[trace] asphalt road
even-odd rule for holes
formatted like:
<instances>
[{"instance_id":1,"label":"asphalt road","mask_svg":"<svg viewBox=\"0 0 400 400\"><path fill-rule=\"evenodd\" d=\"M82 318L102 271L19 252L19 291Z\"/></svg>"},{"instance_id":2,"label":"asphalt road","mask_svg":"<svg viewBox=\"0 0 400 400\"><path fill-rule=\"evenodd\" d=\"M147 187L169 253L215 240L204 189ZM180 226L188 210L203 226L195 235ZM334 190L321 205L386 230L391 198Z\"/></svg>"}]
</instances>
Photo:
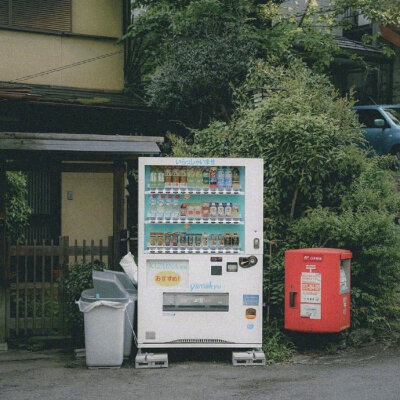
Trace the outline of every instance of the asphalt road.
<instances>
[{"instance_id":1,"label":"asphalt road","mask_svg":"<svg viewBox=\"0 0 400 400\"><path fill-rule=\"evenodd\" d=\"M218 355L219 361L190 361L191 356L170 356L170 366L166 369L156 369L136 370L128 362L120 369L87 370L82 362L73 360L71 356L54 351L33 353L22 351L11 351L0 354L0 400L42 399L87 400L151 400L160 399L164 400L261 399L301 399L380 400L400 400L400 348L386 347L381 344L353 350L332 356L298 355L287 363L271 365L263 367L233 367L229 361L230 354Z\"/></svg>"}]
</instances>

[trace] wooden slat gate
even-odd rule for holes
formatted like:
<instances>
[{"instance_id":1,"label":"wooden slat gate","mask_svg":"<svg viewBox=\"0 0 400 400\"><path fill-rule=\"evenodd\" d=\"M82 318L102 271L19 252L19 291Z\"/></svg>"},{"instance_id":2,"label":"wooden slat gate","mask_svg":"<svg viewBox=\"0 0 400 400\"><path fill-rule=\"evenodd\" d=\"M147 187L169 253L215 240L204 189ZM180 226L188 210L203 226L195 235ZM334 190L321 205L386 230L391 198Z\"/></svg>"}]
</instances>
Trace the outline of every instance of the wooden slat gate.
<instances>
[{"instance_id":1,"label":"wooden slat gate","mask_svg":"<svg viewBox=\"0 0 400 400\"><path fill-rule=\"evenodd\" d=\"M84 240L81 246L76 241L70 246L68 237L60 237L56 244L54 240L49 243L39 243L35 241L31 244L12 244L8 243L5 278L6 284L6 337L10 338L23 336L60 335L66 335L64 292L59 282L61 277L68 273L68 265L78 261L91 262L98 260L108 264L108 259L112 260L113 237L109 238L108 243L104 246L101 240L97 246L92 239L89 246Z\"/></svg>"}]
</instances>

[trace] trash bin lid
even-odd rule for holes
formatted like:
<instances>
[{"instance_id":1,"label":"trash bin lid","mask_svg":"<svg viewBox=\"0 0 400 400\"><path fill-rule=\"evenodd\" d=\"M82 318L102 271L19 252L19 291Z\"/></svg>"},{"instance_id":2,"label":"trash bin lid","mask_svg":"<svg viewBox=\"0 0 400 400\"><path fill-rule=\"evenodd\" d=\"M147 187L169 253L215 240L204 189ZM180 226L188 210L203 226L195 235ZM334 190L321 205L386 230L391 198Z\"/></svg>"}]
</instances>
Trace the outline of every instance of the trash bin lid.
<instances>
[{"instance_id":1,"label":"trash bin lid","mask_svg":"<svg viewBox=\"0 0 400 400\"><path fill-rule=\"evenodd\" d=\"M95 302L100 300L116 302L123 303L127 303L129 300L129 295L126 293L124 297L115 298L105 297L101 297L99 293L98 294L94 288L90 289L87 289L81 292L81 300L87 302Z\"/></svg>"},{"instance_id":2,"label":"trash bin lid","mask_svg":"<svg viewBox=\"0 0 400 400\"><path fill-rule=\"evenodd\" d=\"M125 289L137 290L136 287L125 272L107 270L102 271L116 276Z\"/></svg>"},{"instance_id":3,"label":"trash bin lid","mask_svg":"<svg viewBox=\"0 0 400 400\"><path fill-rule=\"evenodd\" d=\"M116 275L107 271L98 271L94 270L92 273L93 283L94 288L98 294L102 297L111 298L121 298L126 297L127 293L124 287Z\"/></svg>"}]
</instances>

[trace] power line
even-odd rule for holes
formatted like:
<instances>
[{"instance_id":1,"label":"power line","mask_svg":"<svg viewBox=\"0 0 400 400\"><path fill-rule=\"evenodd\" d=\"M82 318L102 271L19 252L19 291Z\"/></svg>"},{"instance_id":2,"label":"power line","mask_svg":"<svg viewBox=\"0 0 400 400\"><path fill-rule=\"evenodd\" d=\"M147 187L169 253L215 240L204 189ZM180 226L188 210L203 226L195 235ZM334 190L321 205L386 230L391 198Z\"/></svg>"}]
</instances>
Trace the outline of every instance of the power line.
<instances>
[{"instance_id":1,"label":"power line","mask_svg":"<svg viewBox=\"0 0 400 400\"><path fill-rule=\"evenodd\" d=\"M107 53L99 56L88 59L83 60L70 64L55 68L47 70L33 74L17 78L10 82L15 83L23 81L42 76L53 73L72 68L95 61L113 56L119 54L123 53L124 50L120 50L112 53Z\"/></svg>"}]
</instances>

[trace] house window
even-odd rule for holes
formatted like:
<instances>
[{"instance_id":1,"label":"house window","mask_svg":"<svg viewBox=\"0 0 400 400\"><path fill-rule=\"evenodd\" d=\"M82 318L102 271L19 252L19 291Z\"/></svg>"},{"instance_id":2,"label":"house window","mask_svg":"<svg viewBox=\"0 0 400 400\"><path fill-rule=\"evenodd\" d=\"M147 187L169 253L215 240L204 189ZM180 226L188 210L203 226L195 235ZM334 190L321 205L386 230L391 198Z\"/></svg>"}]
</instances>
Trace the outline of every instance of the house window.
<instances>
[{"instance_id":1,"label":"house window","mask_svg":"<svg viewBox=\"0 0 400 400\"><path fill-rule=\"evenodd\" d=\"M65 32L71 32L71 0L0 0L0 26L14 28L22 28L26 29Z\"/></svg>"}]
</instances>

